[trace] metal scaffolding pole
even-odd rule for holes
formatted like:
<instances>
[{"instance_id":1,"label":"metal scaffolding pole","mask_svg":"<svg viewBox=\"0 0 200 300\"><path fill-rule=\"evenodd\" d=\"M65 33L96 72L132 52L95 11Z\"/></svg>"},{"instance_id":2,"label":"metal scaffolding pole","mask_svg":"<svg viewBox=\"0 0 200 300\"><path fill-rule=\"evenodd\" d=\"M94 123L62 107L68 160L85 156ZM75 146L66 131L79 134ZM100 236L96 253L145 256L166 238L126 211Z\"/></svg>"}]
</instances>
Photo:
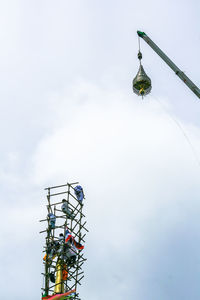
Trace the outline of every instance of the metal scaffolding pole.
<instances>
[{"instance_id":1,"label":"metal scaffolding pole","mask_svg":"<svg viewBox=\"0 0 200 300\"><path fill-rule=\"evenodd\" d=\"M44 287L42 287L43 295L43 299L59 293L65 293L75 289L76 290L71 299L80 300L77 290L84 276L84 272L82 268L83 264L86 260L83 249L84 247L86 232L89 232L85 226L87 221L83 220L85 216L82 211L83 207L82 201L79 201L76 195L72 195L75 191L74 186L78 184L78 182L74 183L69 183L46 188L47 192L47 217L39 221L47 224L47 228L41 231L40 233L46 233L46 241L44 249L45 255L43 259L45 271L42 275L44 276ZM62 203L66 203L67 211L62 210ZM69 232L70 239L67 243L66 232ZM55 219L55 223L50 219L50 217ZM63 195L66 199L62 199ZM69 255L70 252L73 259Z\"/></svg>"}]
</instances>

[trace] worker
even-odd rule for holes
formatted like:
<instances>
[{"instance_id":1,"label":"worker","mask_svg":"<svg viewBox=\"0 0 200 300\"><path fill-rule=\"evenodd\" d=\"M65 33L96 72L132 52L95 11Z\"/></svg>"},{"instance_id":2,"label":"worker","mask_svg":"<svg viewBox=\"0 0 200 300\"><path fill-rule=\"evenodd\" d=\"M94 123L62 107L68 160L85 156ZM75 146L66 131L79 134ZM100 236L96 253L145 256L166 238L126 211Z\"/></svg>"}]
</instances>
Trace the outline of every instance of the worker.
<instances>
[{"instance_id":1,"label":"worker","mask_svg":"<svg viewBox=\"0 0 200 300\"><path fill-rule=\"evenodd\" d=\"M69 242L66 244L65 257L66 263L68 267L73 267L76 261L77 253L77 251L73 243Z\"/></svg>"},{"instance_id":2,"label":"worker","mask_svg":"<svg viewBox=\"0 0 200 300\"><path fill-rule=\"evenodd\" d=\"M45 262L46 260L46 258L51 265L52 260L55 258L55 257L60 247L60 245L59 241L53 240L51 240L48 245L47 248L46 253L43 259Z\"/></svg>"},{"instance_id":3,"label":"worker","mask_svg":"<svg viewBox=\"0 0 200 300\"><path fill-rule=\"evenodd\" d=\"M69 228L66 228L65 237L65 256L66 262L68 266L74 266L76 259L77 254L77 250L81 250L84 249L84 246L77 242L76 241L74 237L73 237L68 229Z\"/></svg>"},{"instance_id":4,"label":"worker","mask_svg":"<svg viewBox=\"0 0 200 300\"><path fill-rule=\"evenodd\" d=\"M82 206L83 202L82 204L84 197L83 188L79 185L78 185L74 188L74 192L77 198L77 199L80 203Z\"/></svg>"},{"instance_id":5,"label":"worker","mask_svg":"<svg viewBox=\"0 0 200 300\"><path fill-rule=\"evenodd\" d=\"M58 240L59 238L59 248L57 252L57 253L61 258L62 260L63 258L64 252L65 238L62 232L61 234L60 232L59 236Z\"/></svg>"},{"instance_id":6,"label":"worker","mask_svg":"<svg viewBox=\"0 0 200 300\"><path fill-rule=\"evenodd\" d=\"M54 283L55 283L55 273L52 271L49 275L50 281Z\"/></svg>"},{"instance_id":7,"label":"worker","mask_svg":"<svg viewBox=\"0 0 200 300\"><path fill-rule=\"evenodd\" d=\"M59 240L60 244L64 243L64 237L63 233L60 233L59 236Z\"/></svg>"},{"instance_id":8,"label":"worker","mask_svg":"<svg viewBox=\"0 0 200 300\"><path fill-rule=\"evenodd\" d=\"M49 217L49 224L50 222L49 228L51 229L55 229L56 217L53 213L49 213L47 217L48 219Z\"/></svg>"},{"instance_id":9,"label":"worker","mask_svg":"<svg viewBox=\"0 0 200 300\"><path fill-rule=\"evenodd\" d=\"M68 204L65 198L64 200L63 198L62 203L63 203L61 207L61 210L64 211L62 212L66 214L69 219L74 219L74 216L71 209L68 207Z\"/></svg>"},{"instance_id":10,"label":"worker","mask_svg":"<svg viewBox=\"0 0 200 300\"><path fill-rule=\"evenodd\" d=\"M67 227L66 226L65 237L65 243L66 245L69 241L69 243L73 243L76 248L76 249L80 250L84 249L84 246L81 244L77 242L76 241L75 239L71 234Z\"/></svg>"}]
</instances>

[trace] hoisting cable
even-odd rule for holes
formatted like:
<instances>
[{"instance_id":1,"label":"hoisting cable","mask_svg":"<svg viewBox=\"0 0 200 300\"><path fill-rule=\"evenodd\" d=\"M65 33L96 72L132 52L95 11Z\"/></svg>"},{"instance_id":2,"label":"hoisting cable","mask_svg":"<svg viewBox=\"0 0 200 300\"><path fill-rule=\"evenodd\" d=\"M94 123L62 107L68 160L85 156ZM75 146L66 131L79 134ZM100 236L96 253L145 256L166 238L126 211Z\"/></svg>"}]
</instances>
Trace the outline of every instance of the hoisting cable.
<instances>
[{"instance_id":1,"label":"hoisting cable","mask_svg":"<svg viewBox=\"0 0 200 300\"><path fill-rule=\"evenodd\" d=\"M138 57L140 64L140 69L141 67L141 63L142 55L140 45L140 38L138 35L138 44L139 46ZM143 95L142 96L142 100L143 98L143 96L145 92L144 89L144 87L143 87L139 90L139 94Z\"/></svg>"},{"instance_id":2,"label":"hoisting cable","mask_svg":"<svg viewBox=\"0 0 200 300\"><path fill-rule=\"evenodd\" d=\"M140 38L138 35L138 41L139 49L138 54L138 58L140 62L140 66L141 66L142 52L141 54L140 43Z\"/></svg>"},{"instance_id":3,"label":"hoisting cable","mask_svg":"<svg viewBox=\"0 0 200 300\"><path fill-rule=\"evenodd\" d=\"M186 140L195 158L197 163L199 166L200 168L200 160L199 158L196 150L190 139L186 133L184 129L180 123L172 116L169 113L165 107L162 103L157 97L151 95L149 95L157 101L168 116L177 126L182 133Z\"/></svg>"}]
</instances>

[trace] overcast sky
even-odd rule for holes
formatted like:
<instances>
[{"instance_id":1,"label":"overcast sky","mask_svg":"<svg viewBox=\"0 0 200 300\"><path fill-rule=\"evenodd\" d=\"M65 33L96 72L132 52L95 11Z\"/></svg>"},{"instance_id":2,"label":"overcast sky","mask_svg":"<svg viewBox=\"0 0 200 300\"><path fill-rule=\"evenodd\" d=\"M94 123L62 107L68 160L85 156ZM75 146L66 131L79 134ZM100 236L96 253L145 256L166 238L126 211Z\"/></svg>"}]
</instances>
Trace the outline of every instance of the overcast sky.
<instances>
[{"instance_id":1,"label":"overcast sky","mask_svg":"<svg viewBox=\"0 0 200 300\"><path fill-rule=\"evenodd\" d=\"M200 298L200 220L199 184L200 172L200 101L154 52L145 42L141 41L144 69L152 81L152 93L143 100L132 92L132 80L138 71L139 63L137 58L138 46L137 30L143 31L199 86L200 23L199 18L200 2L196 0L159 1L103 0L77 0L73 1L63 0L8 0L0 2L0 115L1 153L0 157L1 201L1 267L0 278L2 299L10 299L10 295L16 299L25 300L40 300L42 283L42 248L45 237L38 235L42 225L37 221L46 215L45 205L46 201L45 187L77 181L83 186L86 196L84 208L87 217L89 232L86 239L85 254L88 260L85 266L85 277L79 290L81 300L99 300L105 298L120 300L196 300Z\"/></svg>"}]
</instances>

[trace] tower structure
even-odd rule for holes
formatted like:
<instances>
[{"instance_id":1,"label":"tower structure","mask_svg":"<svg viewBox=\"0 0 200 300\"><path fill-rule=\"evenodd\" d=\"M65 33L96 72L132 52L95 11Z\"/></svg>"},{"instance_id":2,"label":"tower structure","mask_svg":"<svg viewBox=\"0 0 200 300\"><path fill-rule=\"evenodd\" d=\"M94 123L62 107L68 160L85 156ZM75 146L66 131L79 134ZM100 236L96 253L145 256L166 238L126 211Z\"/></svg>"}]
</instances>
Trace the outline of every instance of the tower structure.
<instances>
[{"instance_id":1,"label":"tower structure","mask_svg":"<svg viewBox=\"0 0 200 300\"><path fill-rule=\"evenodd\" d=\"M44 280L44 284L42 288L42 299L80 299L77 290L84 276L84 272L82 268L85 261L84 254L85 236L88 231L86 227L85 215L83 214L84 200L85 196L82 187L76 182L46 188L47 194L47 217L39 222L44 222L46 228L40 232L46 234L45 239L43 263L44 265L44 273L42 273Z\"/></svg>"}]
</instances>

